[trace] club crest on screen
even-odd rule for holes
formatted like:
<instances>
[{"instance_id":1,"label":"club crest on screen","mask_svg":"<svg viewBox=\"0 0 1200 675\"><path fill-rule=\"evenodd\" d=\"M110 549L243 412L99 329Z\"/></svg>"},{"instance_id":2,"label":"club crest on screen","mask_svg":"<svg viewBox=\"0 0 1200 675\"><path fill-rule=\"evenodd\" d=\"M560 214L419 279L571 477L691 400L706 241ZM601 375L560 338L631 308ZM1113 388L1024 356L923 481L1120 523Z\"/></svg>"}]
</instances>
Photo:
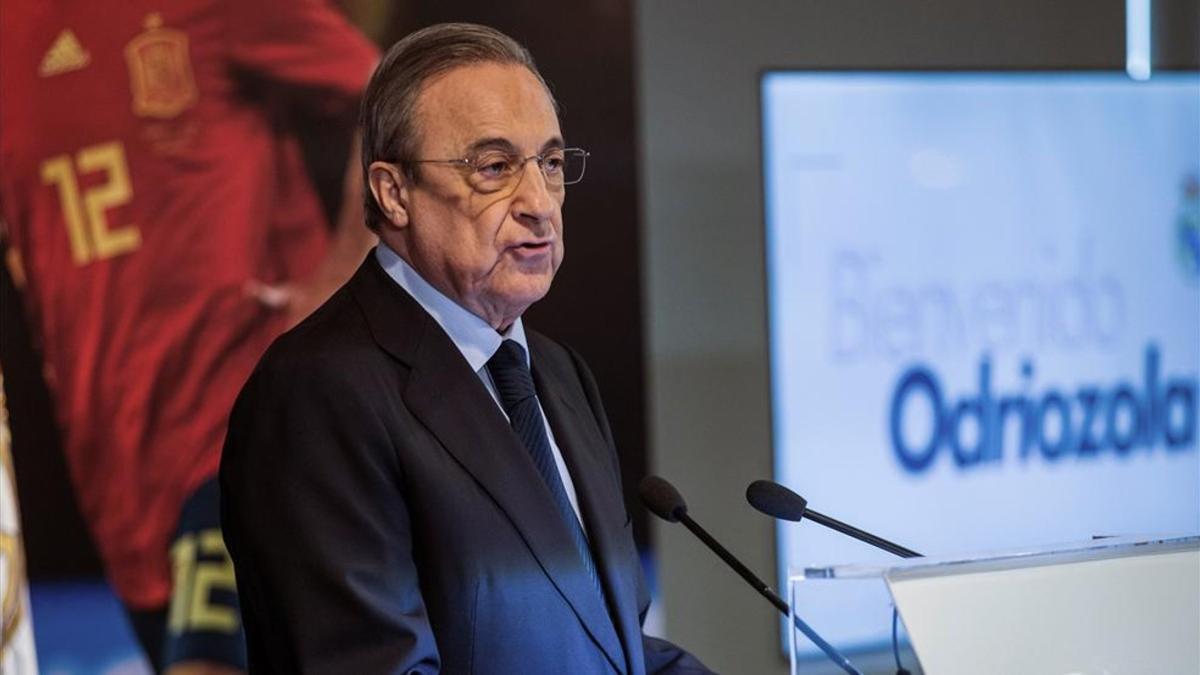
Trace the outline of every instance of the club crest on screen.
<instances>
[{"instance_id":1,"label":"club crest on screen","mask_svg":"<svg viewBox=\"0 0 1200 675\"><path fill-rule=\"evenodd\" d=\"M1188 175L1184 182L1182 199L1176 226L1176 243L1179 261L1186 278L1192 282L1200 282L1200 179L1195 175Z\"/></svg>"}]
</instances>

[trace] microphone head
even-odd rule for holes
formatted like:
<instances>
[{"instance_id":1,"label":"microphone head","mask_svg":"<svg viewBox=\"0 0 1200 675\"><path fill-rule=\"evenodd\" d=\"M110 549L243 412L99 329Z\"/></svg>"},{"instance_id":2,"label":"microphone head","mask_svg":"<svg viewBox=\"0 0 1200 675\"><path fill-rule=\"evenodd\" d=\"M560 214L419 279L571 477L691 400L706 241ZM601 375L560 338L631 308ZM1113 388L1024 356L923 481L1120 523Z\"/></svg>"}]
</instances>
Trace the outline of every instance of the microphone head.
<instances>
[{"instance_id":1,"label":"microphone head","mask_svg":"<svg viewBox=\"0 0 1200 675\"><path fill-rule=\"evenodd\" d=\"M757 510L772 517L797 522L802 519L806 511L807 503L805 499L786 487L772 481L764 480L756 480L747 487L746 496L749 503Z\"/></svg>"},{"instance_id":2,"label":"microphone head","mask_svg":"<svg viewBox=\"0 0 1200 675\"><path fill-rule=\"evenodd\" d=\"M687 511L687 506L682 496L674 486L661 477L651 475L646 477L639 483L639 495L643 503L652 513L669 522L678 522L681 516L685 515Z\"/></svg>"}]
</instances>

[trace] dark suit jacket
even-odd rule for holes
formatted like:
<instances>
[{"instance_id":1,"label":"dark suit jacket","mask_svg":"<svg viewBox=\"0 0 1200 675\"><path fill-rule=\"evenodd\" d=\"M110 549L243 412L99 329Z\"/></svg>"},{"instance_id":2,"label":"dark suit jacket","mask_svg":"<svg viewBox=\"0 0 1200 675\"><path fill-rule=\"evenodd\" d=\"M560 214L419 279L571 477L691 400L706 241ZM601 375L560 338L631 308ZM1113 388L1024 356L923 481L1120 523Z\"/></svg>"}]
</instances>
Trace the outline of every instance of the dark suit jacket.
<instances>
[{"instance_id":1,"label":"dark suit jacket","mask_svg":"<svg viewBox=\"0 0 1200 675\"><path fill-rule=\"evenodd\" d=\"M235 404L221 466L222 523L235 565L251 670L257 673L582 673L707 672L699 662L669 643L644 637L639 626L649 604L622 494L613 442L594 380L577 354L536 333L528 331L535 386L575 485L600 576L608 592L611 615L577 559L569 534L528 454L480 380L436 322L386 274L371 254L350 282L304 323L280 338L266 354Z\"/></svg>"}]
</instances>

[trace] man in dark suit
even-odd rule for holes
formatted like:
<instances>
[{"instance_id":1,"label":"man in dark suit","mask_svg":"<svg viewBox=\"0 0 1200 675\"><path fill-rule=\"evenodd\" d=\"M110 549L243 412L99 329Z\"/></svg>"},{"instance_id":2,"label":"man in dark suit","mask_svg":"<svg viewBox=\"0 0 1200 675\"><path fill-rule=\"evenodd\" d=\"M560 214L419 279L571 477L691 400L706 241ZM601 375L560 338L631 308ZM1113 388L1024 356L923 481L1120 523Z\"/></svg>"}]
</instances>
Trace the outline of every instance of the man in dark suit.
<instances>
[{"instance_id":1,"label":"man in dark suit","mask_svg":"<svg viewBox=\"0 0 1200 675\"><path fill-rule=\"evenodd\" d=\"M640 627L649 603L623 502L614 445L595 382L578 354L522 326L521 313L547 292L563 255L562 207L566 186L582 179L586 152L564 147L553 99L525 49L496 30L465 24L445 24L412 34L389 50L372 79L363 102L363 164L369 187L368 222L382 240L351 281L318 311L272 346L247 384L233 412L221 470L223 525L236 570L252 671L346 673L701 673L705 666L675 646L643 635Z\"/></svg>"}]
</instances>

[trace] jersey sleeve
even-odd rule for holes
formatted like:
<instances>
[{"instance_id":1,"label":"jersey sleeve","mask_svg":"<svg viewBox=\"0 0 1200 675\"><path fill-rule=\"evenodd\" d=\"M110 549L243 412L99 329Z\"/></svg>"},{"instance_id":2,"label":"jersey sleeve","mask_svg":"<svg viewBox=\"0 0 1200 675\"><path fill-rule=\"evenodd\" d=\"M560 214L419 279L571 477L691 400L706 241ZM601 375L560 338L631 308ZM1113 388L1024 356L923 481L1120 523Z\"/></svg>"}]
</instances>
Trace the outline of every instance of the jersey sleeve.
<instances>
[{"instance_id":1,"label":"jersey sleeve","mask_svg":"<svg viewBox=\"0 0 1200 675\"><path fill-rule=\"evenodd\" d=\"M226 0L227 34L232 60L235 66L272 81L288 86L321 91L323 95L333 94L345 101L357 101L378 58L378 51L328 0Z\"/></svg>"}]
</instances>

